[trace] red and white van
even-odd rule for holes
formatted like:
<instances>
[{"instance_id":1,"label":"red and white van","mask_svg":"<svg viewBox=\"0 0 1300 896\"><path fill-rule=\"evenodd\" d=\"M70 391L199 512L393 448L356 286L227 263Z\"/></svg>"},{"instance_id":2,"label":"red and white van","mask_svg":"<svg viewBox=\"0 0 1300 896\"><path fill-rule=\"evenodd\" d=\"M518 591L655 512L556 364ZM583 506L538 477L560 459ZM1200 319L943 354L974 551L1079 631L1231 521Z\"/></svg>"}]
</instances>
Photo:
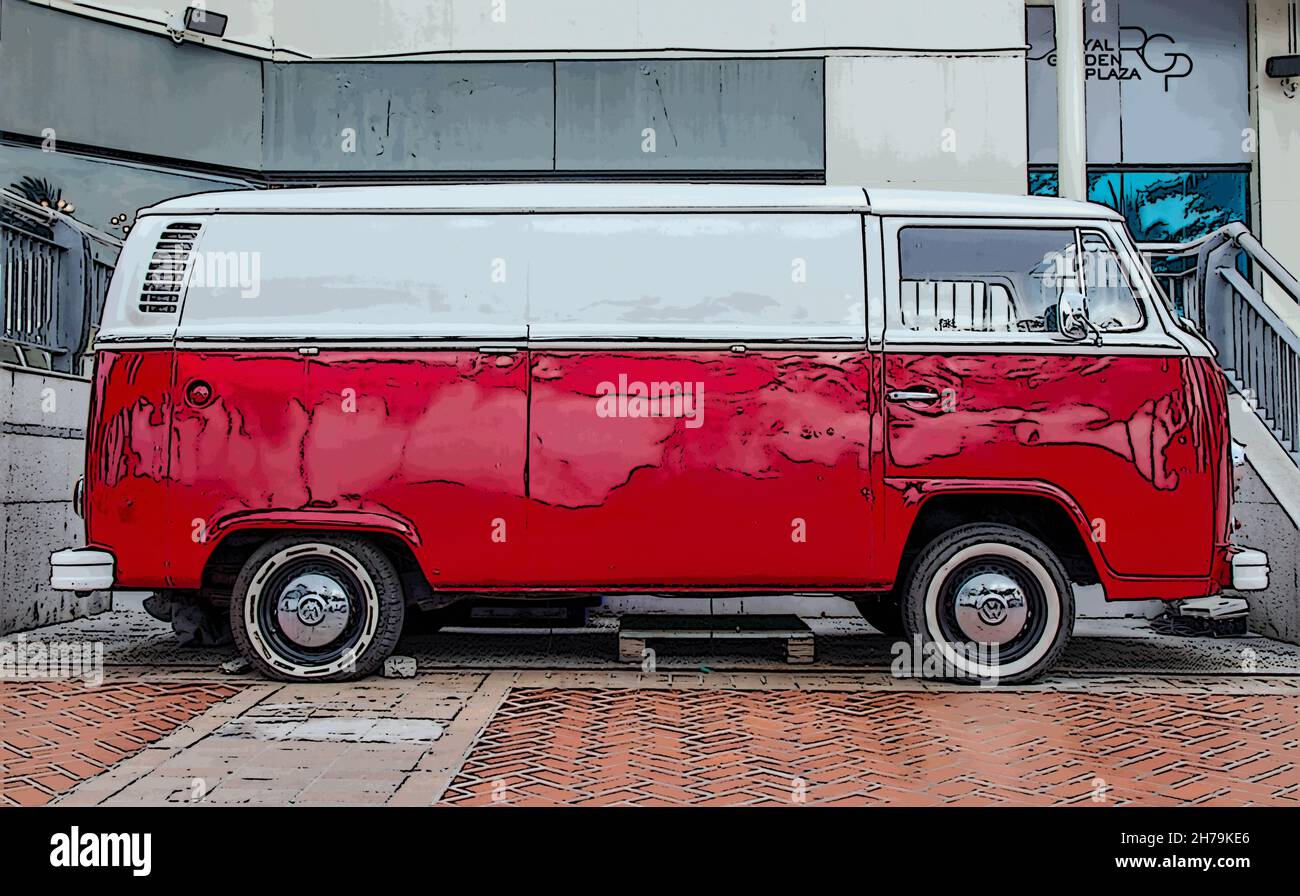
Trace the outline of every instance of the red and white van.
<instances>
[{"instance_id":1,"label":"red and white van","mask_svg":"<svg viewBox=\"0 0 1300 896\"><path fill-rule=\"evenodd\" d=\"M965 675L1026 681L1059 658L1075 619L1072 584L1101 584L1108 600L1184 599L1267 586L1267 557L1231 545L1233 485L1224 380L1206 343L1172 313L1116 213L1100 206L1049 199L805 186L511 184L365 187L201 194L143 209L121 256L97 344L83 503L88 546L54 554L55 588L173 590L227 605L238 646L263 674L290 679L344 679L373 673L397 642L406 609L471 597L827 592L851 597L878 628L924 639ZM993 659L970 659L967 644L994 646Z\"/></svg>"}]
</instances>

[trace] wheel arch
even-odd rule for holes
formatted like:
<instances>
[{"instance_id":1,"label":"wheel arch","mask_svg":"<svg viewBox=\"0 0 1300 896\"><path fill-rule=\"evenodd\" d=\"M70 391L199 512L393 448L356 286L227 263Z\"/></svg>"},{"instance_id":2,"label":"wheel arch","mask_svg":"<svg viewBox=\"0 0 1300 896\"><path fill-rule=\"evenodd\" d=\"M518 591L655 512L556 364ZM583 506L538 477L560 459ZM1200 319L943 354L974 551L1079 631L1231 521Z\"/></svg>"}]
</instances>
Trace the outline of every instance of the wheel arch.
<instances>
[{"instance_id":1,"label":"wheel arch","mask_svg":"<svg viewBox=\"0 0 1300 896\"><path fill-rule=\"evenodd\" d=\"M900 584L905 578L909 565L925 546L942 533L958 526L974 523L998 523L1016 527L1043 541L1059 558L1072 582L1082 585L1098 584L1109 572L1085 516L1074 503L1048 489L980 488L937 489L923 497L912 520L899 560L895 581Z\"/></svg>"},{"instance_id":2,"label":"wheel arch","mask_svg":"<svg viewBox=\"0 0 1300 896\"><path fill-rule=\"evenodd\" d=\"M203 565L201 590L210 595L228 595L242 566L260 546L275 538L286 535L309 536L313 535L354 536L371 541L384 552L396 567L401 577L407 604L416 603L432 590L416 555L420 544L414 529L390 518L374 514L348 514L319 514L309 518L298 515L252 514L227 521L215 530L212 547Z\"/></svg>"}]
</instances>

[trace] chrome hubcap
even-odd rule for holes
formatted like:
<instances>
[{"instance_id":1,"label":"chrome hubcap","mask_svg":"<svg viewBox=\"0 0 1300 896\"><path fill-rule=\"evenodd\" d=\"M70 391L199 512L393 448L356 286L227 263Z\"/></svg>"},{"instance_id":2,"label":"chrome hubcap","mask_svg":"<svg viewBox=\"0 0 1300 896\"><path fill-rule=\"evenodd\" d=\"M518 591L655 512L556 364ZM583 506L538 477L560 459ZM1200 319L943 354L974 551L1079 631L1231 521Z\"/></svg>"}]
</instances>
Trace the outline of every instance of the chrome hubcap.
<instances>
[{"instance_id":1,"label":"chrome hubcap","mask_svg":"<svg viewBox=\"0 0 1300 896\"><path fill-rule=\"evenodd\" d=\"M999 573L983 573L973 577L962 585L957 594L955 612L956 620L962 632L970 641L978 643L1006 644L1012 640L1024 629L1028 616L1028 609L1024 594L1015 579Z\"/></svg>"},{"instance_id":2,"label":"chrome hubcap","mask_svg":"<svg viewBox=\"0 0 1300 896\"><path fill-rule=\"evenodd\" d=\"M321 647L334 641L347 627L351 614L351 607L345 590L339 582L329 576L317 573L298 575L285 586L277 602L277 621L282 632L289 640L302 647Z\"/></svg>"}]
</instances>

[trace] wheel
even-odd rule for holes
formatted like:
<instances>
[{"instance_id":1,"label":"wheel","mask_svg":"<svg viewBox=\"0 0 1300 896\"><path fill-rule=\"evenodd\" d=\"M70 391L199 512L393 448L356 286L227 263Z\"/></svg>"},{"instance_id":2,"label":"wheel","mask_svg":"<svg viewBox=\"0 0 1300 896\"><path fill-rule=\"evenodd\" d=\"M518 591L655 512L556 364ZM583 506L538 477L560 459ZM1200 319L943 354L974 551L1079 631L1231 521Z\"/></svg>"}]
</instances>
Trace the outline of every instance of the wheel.
<instances>
[{"instance_id":1,"label":"wheel","mask_svg":"<svg viewBox=\"0 0 1300 896\"><path fill-rule=\"evenodd\" d=\"M869 597L855 601L857 608L868 623L882 634L893 637L903 636L904 632L902 601L895 593L876 597Z\"/></svg>"},{"instance_id":2,"label":"wheel","mask_svg":"<svg viewBox=\"0 0 1300 896\"><path fill-rule=\"evenodd\" d=\"M365 539L325 534L278 537L261 546L248 558L235 582L229 610L234 640L245 657L265 676L292 681L346 681L373 674L396 647L403 625L406 604L397 569L383 552Z\"/></svg>"},{"instance_id":3,"label":"wheel","mask_svg":"<svg viewBox=\"0 0 1300 896\"><path fill-rule=\"evenodd\" d=\"M916 557L904 589L904 624L910 642L919 637L925 649L935 651L948 679L1019 683L1034 679L1058 662L1072 631L1074 619L1073 593L1061 562L1045 544L1022 530L1007 525L978 524L959 527L934 540Z\"/></svg>"}]
</instances>

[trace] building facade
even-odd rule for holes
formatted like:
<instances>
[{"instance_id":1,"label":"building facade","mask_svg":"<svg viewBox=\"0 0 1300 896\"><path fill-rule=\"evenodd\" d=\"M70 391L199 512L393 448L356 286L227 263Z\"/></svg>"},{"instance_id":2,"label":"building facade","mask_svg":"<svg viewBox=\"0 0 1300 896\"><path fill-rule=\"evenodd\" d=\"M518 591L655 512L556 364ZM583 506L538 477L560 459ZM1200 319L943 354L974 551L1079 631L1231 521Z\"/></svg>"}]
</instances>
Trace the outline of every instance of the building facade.
<instances>
[{"instance_id":1,"label":"building facade","mask_svg":"<svg viewBox=\"0 0 1300 896\"><path fill-rule=\"evenodd\" d=\"M284 0L232 0L219 10L230 18L221 40L187 33L179 45L166 35L171 13L158 4L4 1L0 10L0 163L18 174L38 173L64 185L93 224L163 195L241 182L256 185L375 179L521 177L886 182L1019 192L1027 189L1026 51L1022 0L940 0L900 7L882 0L717 0L704 4L682 0L459 0L324 4ZM104 207L101 194L119 193Z\"/></svg>"},{"instance_id":2,"label":"building facade","mask_svg":"<svg viewBox=\"0 0 1300 896\"><path fill-rule=\"evenodd\" d=\"M111 219L169 195L217 188L382 179L589 178L750 180L885 184L1048 194L1056 191L1056 51L1051 0L930 0L905 5L879 0L395 0L328 4L298 0L225 0L191 4L227 18L221 38L183 30L183 7L153 3L0 0L0 171L46 179L74 198L87 223L111 229ZM1231 220L1247 220L1284 259L1296 263L1285 204L1296 201L1290 170L1299 104L1289 86L1262 73L1267 57L1295 51L1296 3L1282 0L1086 0L1088 195L1123 211L1143 242L1179 242Z\"/></svg>"}]
</instances>

